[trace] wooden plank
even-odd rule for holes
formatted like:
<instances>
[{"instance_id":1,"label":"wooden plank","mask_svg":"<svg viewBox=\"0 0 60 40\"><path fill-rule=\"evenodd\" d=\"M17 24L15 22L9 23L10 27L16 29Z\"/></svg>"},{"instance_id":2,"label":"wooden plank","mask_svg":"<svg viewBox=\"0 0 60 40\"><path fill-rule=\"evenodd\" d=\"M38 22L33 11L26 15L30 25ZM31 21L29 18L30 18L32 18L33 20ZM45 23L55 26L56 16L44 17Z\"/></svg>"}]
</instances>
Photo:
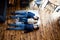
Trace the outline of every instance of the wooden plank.
<instances>
[{"instance_id":1,"label":"wooden plank","mask_svg":"<svg viewBox=\"0 0 60 40\"><path fill-rule=\"evenodd\" d=\"M5 23L4 24L0 24L1 28L0 26L0 40L60 40L60 26L58 26L58 25L55 21L54 23L54 19L52 23L51 21L50 13L52 13L50 11L52 10L47 9L43 9L45 10L41 11L37 8L35 7L34 9L32 8L34 10L36 8L36 10L39 10L40 18L41 22L40 27L38 31L34 31L29 33L24 34L26 33L22 33L22 31L12 31L14 30L10 31L5 29L9 27L7 24L7 22L10 22L7 20L11 20L12 19L7 19ZM21 0L17 0L18 4L17 2L17 6L7 8L7 17L11 15L10 12L12 12L16 10L20 10L21 9L19 5L19 1ZM51 7L49 5L49 7L45 7L47 8ZM12 22L14 21L9 21ZM13 0L11 0L11 1L12 1ZM26 9L26 8L25 7L25 9ZM52 9L53 8L51 8L51 9ZM27 8L27 10L28 10L28 9Z\"/></svg>"}]
</instances>

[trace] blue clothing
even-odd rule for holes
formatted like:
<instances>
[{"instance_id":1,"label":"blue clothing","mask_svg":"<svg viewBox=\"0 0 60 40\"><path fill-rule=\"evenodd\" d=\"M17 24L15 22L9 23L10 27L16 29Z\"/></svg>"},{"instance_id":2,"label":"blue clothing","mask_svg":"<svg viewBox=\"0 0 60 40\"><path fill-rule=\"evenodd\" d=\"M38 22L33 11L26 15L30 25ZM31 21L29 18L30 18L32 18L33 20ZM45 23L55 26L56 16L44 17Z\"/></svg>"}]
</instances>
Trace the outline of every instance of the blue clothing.
<instances>
[{"instance_id":1,"label":"blue clothing","mask_svg":"<svg viewBox=\"0 0 60 40\"><path fill-rule=\"evenodd\" d=\"M34 28L33 24L26 24L25 30L26 32L30 32L34 30Z\"/></svg>"},{"instance_id":2,"label":"blue clothing","mask_svg":"<svg viewBox=\"0 0 60 40\"><path fill-rule=\"evenodd\" d=\"M41 0L36 0L36 2L39 2L43 0Z\"/></svg>"},{"instance_id":3,"label":"blue clothing","mask_svg":"<svg viewBox=\"0 0 60 40\"><path fill-rule=\"evenodd\" d=\"M60 7L57 11L58 13L60 11Z\"/></svg>"},{"instance_id":4,"label":"blue clothing","mask_svg":"<svg viewBox=\"0 0 60 40\"><path fill-rule=\"evenodd\" d=\"M36 0L35 3L37 4L41 4L39 3L43 0Z\"/></svg>"},{"instance_id":5,"label":"blue clothing","mask_svg":"<svg viewBox=\"0 0 60 40\"><path fill-rule=\"evenodd\" d=\"M13 19L20 18L26 18L28 16L24 15L16 15L18 16L14 15L16 16L9 16Z\"/></svg>"},{"instance_id":6,"label":"blue clothing","mask_svg":"<svg viewBox=\"0 0 60 40\"><path fill-rule=\"evenodd\" d=\"M15 11L15 13L13 14L18 15L24 15L28 12L21 10L23 11Z\"/></svg>"},{"instance_id":7,"label":"blue clothing","mask_svg":"<svg viewBox=\"0 0 60 40\"><path fill-rule=\"evenodd\" d=\"M28 22L28 18L19 18L19 22L24 22L26 25Z\"/></svg>"},{"instance_id":8,"label":"blue clothing","mask_svg":"<svg viewBox=\"0 0 60 40\"><path fill-rule=\"evenodd\" d=\"M40 4L41 6L41 1L43 0L36 0L35 2L39 8Z\"/></svg>"},{"instance_id":9,"label":"blue clothing","mask_svg":"<svg viewBox=\"0 0 60 40\"><path fill-rule=\"evenodd\" d=\"M34 18L35 14L31 12L28 12L27 17L28 18Z\"/></svg>"},{"instance_id":10,"label":"blue clothing","mask_svg":"<svg viewBox=\"0 0 60 40\"><path fill-rule=\"evenodd\" d=\"M9 24L9 26L16 26L16 28L8 28L8 30L24 30L28 32L35 30L34 29L33 24L18 24L20 25L13 24Z\"/></svg>"},{"instance_id":11,"label":"blue clothing","mask_svg":"<svg viewBox=\"0 0 60 40\"><path fill-rule=\"evenodd\" d=\"M25 13L23 13L15 12L16 14L16 16L11 16L12 19L17 19L18 17L20 22L24 22L26 25L28 22L27 23L28 19L29 18L34 18L35 14L31 12ZM21 14L19 15L17 15L17 13Z\"/></svg>"},{"instance_id":12,"label":"blue clothing","mask_svg":"<svg viewBox=\"0 0 60 40\"><path fill-rule=\"evenodd\" d=\"M24 22L25 24L28 23L28 18L24 18L20 17L19 18L19 22ZM12 19L17 19L19 17L14 16L11 16Z\"/></svg>"},{"instance_id":13,"label":"blue clothing","mask_svg":"<svg viewBox=\"0 0 60 40\"><path fill-rule=\"evenodd\" d=\"M14 17L21 17L30 18L34 18L35 14L31 12L25 12L17 11L13 14L19 15Z\"/></svg>"},{"instance_id":14,"label":"blue clothing","mask_svg":"<svg viewBox=\"0 0 60 40\"><path fill-rule=\"evenodd\" d=\"M16 24L9 24L9 26L16 26L16 28L9 28L9 30L24 30L25 24L18 24L20 25Z\"/></svg>"}]
</instances>

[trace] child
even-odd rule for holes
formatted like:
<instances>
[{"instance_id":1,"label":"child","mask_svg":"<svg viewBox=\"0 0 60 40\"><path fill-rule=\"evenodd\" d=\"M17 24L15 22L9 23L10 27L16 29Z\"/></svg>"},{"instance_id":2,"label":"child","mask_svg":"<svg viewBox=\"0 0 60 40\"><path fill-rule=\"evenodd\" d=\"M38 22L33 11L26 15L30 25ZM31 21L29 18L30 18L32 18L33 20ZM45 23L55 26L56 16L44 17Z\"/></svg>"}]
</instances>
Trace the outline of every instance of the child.
<instances>
[{"instance_id":1,"label":"child","mask_svg":"<svg viewBox=\"0 0 60 40\"><path fill-rule=\"evenodd\" d=\"M26 32L30 32L34 30L38 30L39 29L38 25L30 24L23 24L19 23L21 24L7 24L10 26L15 26L15 28L9 28L6 30L22 30Z\"/></svg>"},{"instance_id":2,"label":"child","mask_svg":"<svg viewBox=\"0 0 60 40\"><path fill-rule=\"evenodd\" d=\"M38 18L34 13L25 11L16 11L10 14L14 14L18 16L11 16L11 18L16 18L21 17L24 18L22 17L28 18L32 18L38 20L39 16Z\"/></svg>"}]
</instances>

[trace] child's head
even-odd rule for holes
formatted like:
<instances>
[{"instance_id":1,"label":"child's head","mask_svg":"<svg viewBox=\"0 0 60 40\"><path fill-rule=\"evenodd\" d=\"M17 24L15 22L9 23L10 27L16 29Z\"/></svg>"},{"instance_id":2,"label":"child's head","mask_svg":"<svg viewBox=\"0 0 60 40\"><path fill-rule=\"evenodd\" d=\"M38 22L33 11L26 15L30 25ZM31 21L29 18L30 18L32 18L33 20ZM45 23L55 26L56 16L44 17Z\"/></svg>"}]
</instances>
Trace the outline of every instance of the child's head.
<instances>
[{"instance_id":1,"label":"child's head","mask_svg":"<svg viewBox=\"0 0 60 40\"><path fill-rule=\"evenodd\" d=\"M34 16L34 19L37 20L40 18L38 16Z\"/></svg>"},{"instance_id":2,"label":"child's head","mask_svg":"<svg viewBox=\"0 0 60 40\"><path fill-rule=\"evenodd\" d=\"M34 30L38 30L39 28L39 26L38 25L34 25Z\"/></svg>"}]
</instances>

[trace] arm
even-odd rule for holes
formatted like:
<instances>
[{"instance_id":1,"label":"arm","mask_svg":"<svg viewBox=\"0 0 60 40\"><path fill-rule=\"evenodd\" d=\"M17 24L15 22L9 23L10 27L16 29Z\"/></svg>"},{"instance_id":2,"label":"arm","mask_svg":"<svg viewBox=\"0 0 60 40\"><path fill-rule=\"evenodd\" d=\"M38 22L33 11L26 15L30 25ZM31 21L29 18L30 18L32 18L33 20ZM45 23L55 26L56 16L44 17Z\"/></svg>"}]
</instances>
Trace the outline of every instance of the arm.
<instances>
[{"instance_id":1,"label":"arm","mask_svg":"<svg viewBox=\"0 0 60 40\"><path fill-rule=\"evenodd\" d=\"M34 18L35 14L31 12L28 12L27 17L30 18Z\"/></svg>"},{"instance_id":2,"label":"arm","mask_svg":"<svg viewBox=\"0 0 60 40\"><path fill-rule=\"evenodd\" d=\"M22 10L18 10L18 11L13 12L10 14L19 15L25 15L27 12L24 10L20 11Z\"/></svg>"}]
</instances>

